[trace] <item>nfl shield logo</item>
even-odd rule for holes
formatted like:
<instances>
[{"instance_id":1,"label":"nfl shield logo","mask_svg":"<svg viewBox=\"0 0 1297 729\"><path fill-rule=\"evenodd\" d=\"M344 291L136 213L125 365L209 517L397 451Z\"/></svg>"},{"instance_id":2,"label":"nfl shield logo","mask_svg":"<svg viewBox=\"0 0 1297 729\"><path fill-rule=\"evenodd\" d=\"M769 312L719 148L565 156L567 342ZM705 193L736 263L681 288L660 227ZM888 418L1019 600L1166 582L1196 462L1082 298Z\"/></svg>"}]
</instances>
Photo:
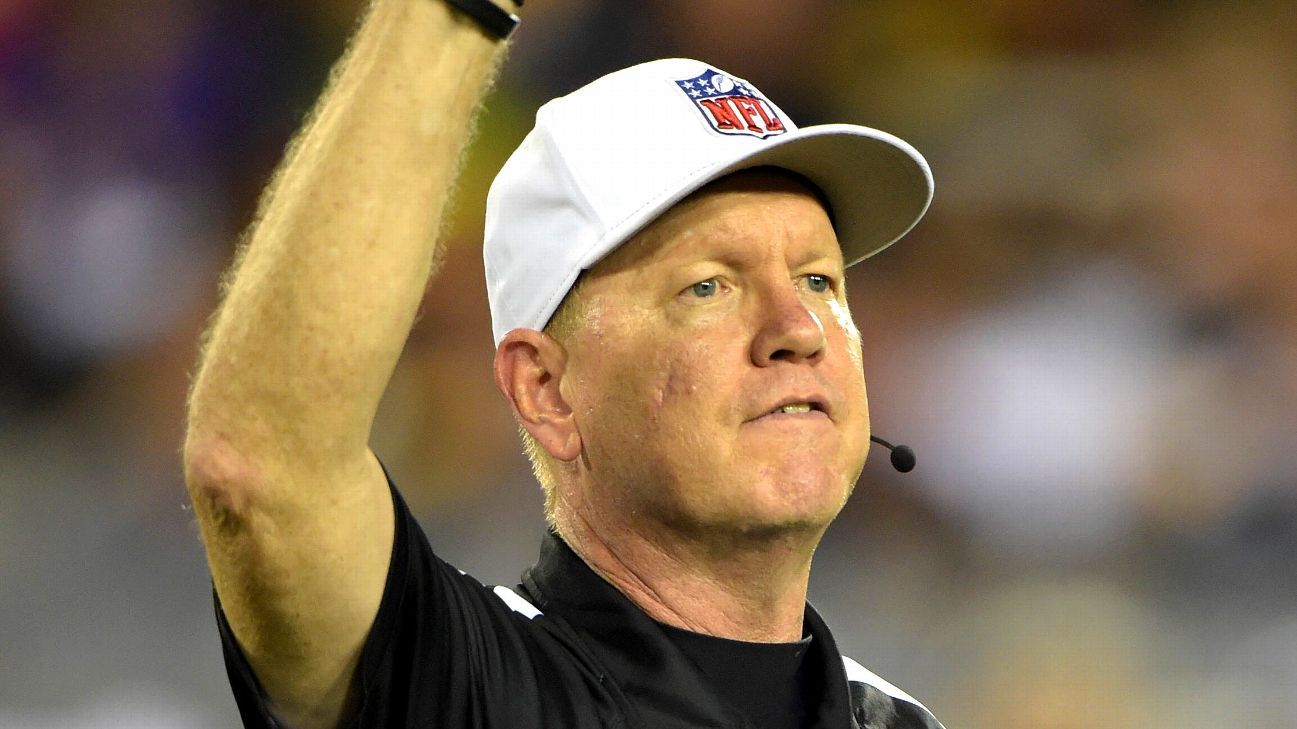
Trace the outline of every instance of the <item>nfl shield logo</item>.
<instances>
[{"instance_id":1,"label":"nfl shield logo","mask_svg":"<svg viewBox=\"0 0 1297 729\"><path fill-rule=\"evenodd\" d=\"M704 72L693 78L675 81L678 87L695 105L713 130L722 134L733 135L745 135L764 138L784 133L786 129L773 107L756 89L744 81L707 67Z\"/></svg>"}]
</instances>

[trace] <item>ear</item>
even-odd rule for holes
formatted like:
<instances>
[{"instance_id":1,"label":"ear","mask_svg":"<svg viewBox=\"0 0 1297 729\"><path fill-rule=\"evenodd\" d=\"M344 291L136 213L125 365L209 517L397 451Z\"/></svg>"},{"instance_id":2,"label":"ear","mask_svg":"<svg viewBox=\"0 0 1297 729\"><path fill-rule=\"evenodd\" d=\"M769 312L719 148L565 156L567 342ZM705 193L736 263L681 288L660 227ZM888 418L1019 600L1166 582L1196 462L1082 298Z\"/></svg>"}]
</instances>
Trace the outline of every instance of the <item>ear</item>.
<instances>
[{"instance_id":1,"label":"ear","mask_svg":"<svg viewBox=\"0 0 1297 729\"><path fill-rule=\"evenodd\" d=\"M496 386L510 403L516 419L551 456L563 461L572 461L580 455L582 446L572 408L561 393L560 385L567 363L567 356L563 346L544 332L520 328L509 331L497 347L494 360L494 375Z\"/></svg>"}]
</instances>

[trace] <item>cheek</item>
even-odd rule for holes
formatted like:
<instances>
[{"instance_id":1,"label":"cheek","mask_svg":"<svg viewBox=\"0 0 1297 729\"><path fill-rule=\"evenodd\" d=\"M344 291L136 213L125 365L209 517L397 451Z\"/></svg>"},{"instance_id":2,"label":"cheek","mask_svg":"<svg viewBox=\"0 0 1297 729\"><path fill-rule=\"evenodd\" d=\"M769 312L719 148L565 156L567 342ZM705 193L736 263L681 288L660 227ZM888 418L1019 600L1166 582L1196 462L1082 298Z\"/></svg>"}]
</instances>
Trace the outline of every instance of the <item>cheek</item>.
<instances>
[{"instance_id":1,"label":"cheek","mask_svg":"<svg viewBox=\"0 0 1297 729\"><path fill-rule=\"evenodd\" d=\"M586 411L589 422L604 433L619 433L641 443L665 438L676 440L688 436L688 431L697 426L704 408L717 385L705 366L714 354L705 344L668 342L666 337L639 337L634 345L613 351L605 349L592 364L577 387L595 386L588 392L598 392L597 396L586 398Z\"/></svg>"},{"instance_id":2,"label":"cheek","mask_svg":"<svg viewBox=\"0 0 1297 729\"><path fill-rule=\"evenodd\" d=\"M836 324L845 340L843 344L850 362L850 371L845 373L843 382L844 392L850 407L849 420L851 425L846 432L848 446L846 451L852 453L867 448L867 441L863 440L869 429L868 403L863 368L863 360L861 336L848 307L843 302L831 301L830 308L832 319Z\"/></svg>"},{"instance_id":3,"label":"cheek","mask_svg":"<svg viewBox=\"0 0 1297 729\"><path fill-rule=\"evenodd\" d=\"M650 416L653 421L659 422L682 401L692 397L697 391L697 384L689 375L689 368L675 361L656 362L649 370L653 376L650 388L651 395L649 399Z\"/></svg>"},{"instance_id":4,"label":"cheek","mask_svg":"<svg viewBox=\"0 0 1297 729\"><path fill-rule=\"evenodd\" d=\"M657 352L647 373L651 379L649 403L649 415L655 425L665 428L680 436L686 436L713 419L717 398L724 396L723 386L725 379L719 376L712 364L721 360L721 353L706 343L698 342L664 351Z\"/></svg>"},{"instance_id":5,"label":"cheek","mask_svg":"<svg viewBox=\"0 0 1297 729\"><path fill-rule=\"evenodd\" d=\"M602 305L602 298L592 297L591 311L581 335L580 373L574 386L581 391L586 406L581 409L593 418L589 421L600 429L641 423L652 407L645 407L653 398L651 338L644 336L643 314L635 311L616 311Z\"/></svg>"},{"instance_id":6,"label":"cheek","mask_svg":"<svg viewBox=\"0 0 1297 729\"><path fill-rule=\"evenodd\" d=\"M863 372L863 361L861 339L860 333L854 321L849 308L845 303L834 300L829 302L830 311L833 319L846 336L848 352L855 366Z\"/></svg>"}]
</instances>

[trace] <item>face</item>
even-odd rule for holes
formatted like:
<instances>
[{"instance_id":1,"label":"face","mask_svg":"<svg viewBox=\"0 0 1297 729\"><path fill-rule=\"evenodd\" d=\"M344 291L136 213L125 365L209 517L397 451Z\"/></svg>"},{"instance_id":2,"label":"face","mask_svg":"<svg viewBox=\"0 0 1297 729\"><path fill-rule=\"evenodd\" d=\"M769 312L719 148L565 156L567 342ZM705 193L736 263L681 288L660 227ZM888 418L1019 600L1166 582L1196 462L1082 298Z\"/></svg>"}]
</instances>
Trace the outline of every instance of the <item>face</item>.
<instances>
[{"instance_id":1,"label":"face","mask_svg":"<svg viewBox=\"0 0 1297 729\"><path fill-rule=\"evenodd\" d=\"M865 461L869 427L859 336L846 305L841 250L825 210L807 187L776 172L750 171L726 177L683 201L589 272L582 288L585 315L567 343L568 364L560 389L574 412L582 444L579 508L685 531L722 529L745 533L824 529L842 507Z\"/></svg>"}]
</instances>

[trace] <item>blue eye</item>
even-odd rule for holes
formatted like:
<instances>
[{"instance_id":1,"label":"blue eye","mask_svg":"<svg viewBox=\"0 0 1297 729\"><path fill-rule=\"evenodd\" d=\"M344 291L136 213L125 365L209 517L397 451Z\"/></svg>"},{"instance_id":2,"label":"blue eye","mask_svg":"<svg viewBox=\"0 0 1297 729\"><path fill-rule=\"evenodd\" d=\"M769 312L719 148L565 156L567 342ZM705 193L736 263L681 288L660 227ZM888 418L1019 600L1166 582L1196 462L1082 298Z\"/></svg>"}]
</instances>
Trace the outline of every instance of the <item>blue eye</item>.
<instances>
[{"instance_id":1,"label":"blue eye","mask_svg":"<svg viewBox=\"0 0 1297 729\"><path fill-rule=\"evenodd\" d=\"M700 298L707 298L715 295L719 288L719 282L714 278L694 283L690 288L691 293Z\"/></svg>"},{"instance_id":2,"label":"blue eye","mask_svg":"<svg viewBox=\"0 0 1297 729\"><path fill-rule=\"evenodd\" d=\"M809 274L805 276L807 287L812 291L819 293L828 292L831 288L831 281L828 276L820 274Z\"/></svg>"}]
</instances>

